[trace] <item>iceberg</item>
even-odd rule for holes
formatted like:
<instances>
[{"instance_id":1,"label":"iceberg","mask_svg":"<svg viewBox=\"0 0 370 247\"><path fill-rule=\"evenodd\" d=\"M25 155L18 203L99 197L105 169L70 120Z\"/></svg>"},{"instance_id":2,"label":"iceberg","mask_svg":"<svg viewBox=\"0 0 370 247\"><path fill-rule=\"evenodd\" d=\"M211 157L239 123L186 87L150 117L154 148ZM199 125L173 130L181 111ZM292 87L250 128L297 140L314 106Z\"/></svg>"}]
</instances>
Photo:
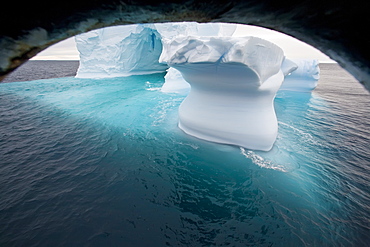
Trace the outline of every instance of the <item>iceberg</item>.
<instances>
[{"instance_id":1,"label":"iceberg","mask_svg":"<svg viewBox=\"0 0 370 247\"><path fill-rule=\"evenodd\" d=\"M146 24L144 25L134 25L110 27L95 30L82 34L76 36L76 40L77 48L80 54L80 65L76 75L79 78L89 78L112 77L147 74L166 71L167 67L166 65L158 63L158 58L162 51L161 35L155 29L153 24Z\"/></svg>"},{"instance_id":2,"label":"iceberg","mask_svg":"<svg viewBox=\"0 0 370 247\"><path fill-rule=\"evenodd\" d=\"M145 24L112 27L100 29L76 36L77 47L80 53L80 64L76 77L88 78L115 77L155 73L167 71L164 84L161 88L162 92L187 94L179 109L179 127L187 134L206 140L221 143L236 145L250 149L267 151L271 149L276 139L278 126L273 104L274 98L278 90L308 91L316 87L319 74L318 64L317 60L294 60L286 59L281 48L270 42L256 37L230 37L236 29L236 24L209 23L205 24L199 24L195 22L181 23Z\"/></svg>"},{"instance_id":3,"label":"iceberg","mask_svg":"<svg viewBox=\"0 0 370 247\"><path fill-rule=\"evenodd\" d=\"M320 76L319 61L315 59L295 59L290 61L291 64L296 64L297 68L293 71L289 71L285 77L284 81L280 89L281 90L291 91L306 92L310 92L317 87L318 81Z\"/></svg>"},{"instance_id":4,"label":"iceberg","mask_svg":"<svg viewBox=\"0 0 370 247\"><path fill-rule=\"evenodd\" d=\"M189 135L209 141L240 146L250 149L267 151L271 149L276 139L278 130L278 124L273 104L274 98L284 79L284 74L282 70L282 66L285 57L281 48L270 42L256 37L220 37L178 36L170 40L163 40L163 49L159 61L165 63L181 72L182 76L191 86L190 92L179 107L179 128ZM294 69L293 64L285 63L285 73Z\"/></svg>"},{"instance_id":5,"label":"iceberg","mask_svg":"<svg viewBox=\"0 0 370 247\"><path fill-rule=\"evenodd\" d=\"M149 24L140 24L109 27L91 31L83 34L77 35L75 39L80 56L80 65L76 75L79 78L91 78L114 77L147 74L165 72L168 66L157 62L162 51L162 39L170 39L181 34L190 35L200 35L204 36L215 35L232 35L236 28L236 24L213 23L201 24L194 22L179 22L177 23Z\"/></svg>"}]
</instances>

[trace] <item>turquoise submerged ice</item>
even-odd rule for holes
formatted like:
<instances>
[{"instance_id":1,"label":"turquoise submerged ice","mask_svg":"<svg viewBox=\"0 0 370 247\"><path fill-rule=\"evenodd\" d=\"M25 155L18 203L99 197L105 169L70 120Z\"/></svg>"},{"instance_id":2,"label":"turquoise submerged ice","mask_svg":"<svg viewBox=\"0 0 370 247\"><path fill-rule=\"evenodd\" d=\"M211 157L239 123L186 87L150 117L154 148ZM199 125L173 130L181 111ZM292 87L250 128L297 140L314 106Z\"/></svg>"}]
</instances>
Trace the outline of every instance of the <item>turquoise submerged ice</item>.
<instances>
[{"instance_id":1,"label":"turquoise submerged ice","mask_svg":"<svg viewBox=\"0 0 370 247\"><path fill-rule=\"evenodd\" d=\"M321 83L339 91L328 90L310 94L280 92L274 101L279 123L279 134L275 145L270 152L260 152L203 141L184 134L177 126L178 108L184 97L179 95L168 95L160 92L164 74L100 79L63 78L20 83L0 84L0 157L0 223L0 246L74 246L247 246L365 246L368 241L369 198L368 181L370 126L367 95L361 95L350 86L352 95L340 94L348 88L334 72L335 80Z\"/></svg>"}]
</instances>

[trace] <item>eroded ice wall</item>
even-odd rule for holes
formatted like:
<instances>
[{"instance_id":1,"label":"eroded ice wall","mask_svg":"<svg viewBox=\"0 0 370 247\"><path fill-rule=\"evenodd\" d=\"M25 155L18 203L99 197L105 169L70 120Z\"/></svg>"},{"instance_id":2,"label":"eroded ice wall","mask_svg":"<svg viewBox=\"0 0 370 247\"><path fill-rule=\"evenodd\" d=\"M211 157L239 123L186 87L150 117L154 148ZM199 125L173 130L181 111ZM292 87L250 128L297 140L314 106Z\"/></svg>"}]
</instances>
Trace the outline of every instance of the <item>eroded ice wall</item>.
<instances>
[{"instance_id":1,"label":"eroded ice wall","mask_svg":"<svg viewBox=\"0 0 370 247\"><path fill-rule=\"evenodd\" d=\"M139 25L133 25L109 27L95 30L76 36L76 42L80 55L80 65L76 77L82 78L111 77L146 74L165 71L167 66L159 63L157 61L162 49L161 37L152 24Z\"/></svg>"},{"instance_id":2,"label":"eroded ice wall","mask_svg":"<svg viewBox=\"0 0 370 247\"><path fill-rule=\"evenodd\" d=\"M179 127L187 134L206 140L220 143L231 144L253 149L266 151L271 149L277 137L278 126L273 104L274 97L284 78L281 68L284 57L282 49L272 43L256 37L192 37L178 36L173 39L164 42L160 62L164 62L180 71L185 80L191 85L191 91L179 107Z\"/></svg>"}]
</instances>

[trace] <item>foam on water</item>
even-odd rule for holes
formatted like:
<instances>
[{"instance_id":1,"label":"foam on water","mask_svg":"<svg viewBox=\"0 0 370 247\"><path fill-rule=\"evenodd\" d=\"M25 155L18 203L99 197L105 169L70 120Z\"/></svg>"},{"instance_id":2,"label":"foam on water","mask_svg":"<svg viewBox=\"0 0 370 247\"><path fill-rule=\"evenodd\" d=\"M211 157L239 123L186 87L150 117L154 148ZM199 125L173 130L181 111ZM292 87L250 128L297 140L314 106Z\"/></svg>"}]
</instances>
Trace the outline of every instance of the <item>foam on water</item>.
<instances>
[{"instance_id":1,"label":"foam on water","mask_svg":"<svg viewBox=\"0 0 370 247\"><path fill-rule=\"evenodd\" d=\"M280 171L285 172L289 171L287 169L287 168L282 165L276 164L269 160L264 159L263 157L250 150L248 151L241 147L240 146L241 153L247 158L251 160L252 160L253 163L263 168L271 169Z\"/></svg>"},{"instance_id":2,"label":"foam on water","mask_svg":"<svg viewBox=\"0 0 370 247\"><path fill-rule=\"evenodd\" d=\"M310 94L281 92L274 101L279 123L279 134L274 148L268 152L249 150L237 147L206 142L187 135L177 128L178 107L185 96L160 93L164 74L150 75L94 80L88 79L64 78L4 84L0 84L0 154L2 158L0 169L0 245L50 246L54 245L125 246L243 246L248 245L271 246L364 246L368 243L370 194L367 183L370 160L368 155L370 135L368 100L364 94L353 93L361 109L350 107L346 102L349 96L342 100L332 90ZM338 81L328 82L338 86Z\"/></svg>"}]
</instances>

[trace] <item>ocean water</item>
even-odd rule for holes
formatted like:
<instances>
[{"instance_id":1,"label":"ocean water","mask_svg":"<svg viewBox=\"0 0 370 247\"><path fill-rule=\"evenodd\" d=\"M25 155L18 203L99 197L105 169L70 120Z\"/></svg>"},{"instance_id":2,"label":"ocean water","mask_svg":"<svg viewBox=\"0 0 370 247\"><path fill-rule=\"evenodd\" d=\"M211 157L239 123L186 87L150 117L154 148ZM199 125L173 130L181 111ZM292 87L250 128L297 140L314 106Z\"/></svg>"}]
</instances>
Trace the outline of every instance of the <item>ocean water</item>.
<instances>
[{"instance_id":1,"label":"ocean water","mask_svg":"<svg viewBox=\"0 0 370 247\"><path fill-rule=\"evenodd\" d=\"M55 61L37 60L31 61L33 60L27 62L23 65L18 68L12 73L3 80L3 82L8 82L29 81L43 79L57 78L62 77L75 76L79 65L79 61Z\"/></svg>"},{"instance_id":2,"label":"ocean water","mask_svg":"<svg viewBox=\"0 0 370 247\"><path fill-rule=\"evenodd\" d=\"M177 128L177 109L184 96L160 93L159 89L164 81L162 74L103 79L79 79L68 77L0 84L0 246L370 246L370 192L369 188L370 154L370 97L368 92L336 64L321 64L321 77L318 88L312 93L279 92L275 100L275 106L279 121L279 134L274 148L268 152L259 152L232 146L210 143L186 135ZM38 70L35 64L33 70L23 68L23 72L17 71L19 80L27 79L28 74ZM70 76L71 70L52 72L61 76ZM46 77L52 77L43 66L44 73ZM11 75L7 81L17 80ZM77 67L69 62L71 69Z\"/></svg>"}]
</instances>

